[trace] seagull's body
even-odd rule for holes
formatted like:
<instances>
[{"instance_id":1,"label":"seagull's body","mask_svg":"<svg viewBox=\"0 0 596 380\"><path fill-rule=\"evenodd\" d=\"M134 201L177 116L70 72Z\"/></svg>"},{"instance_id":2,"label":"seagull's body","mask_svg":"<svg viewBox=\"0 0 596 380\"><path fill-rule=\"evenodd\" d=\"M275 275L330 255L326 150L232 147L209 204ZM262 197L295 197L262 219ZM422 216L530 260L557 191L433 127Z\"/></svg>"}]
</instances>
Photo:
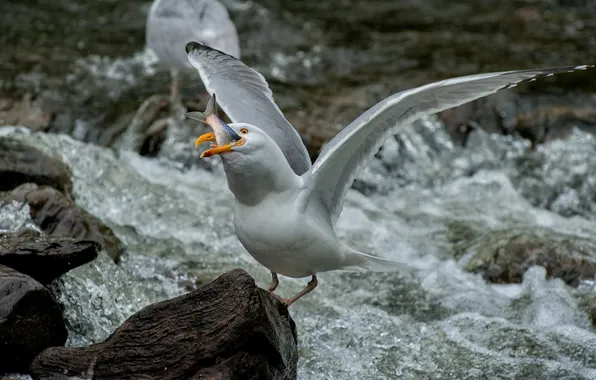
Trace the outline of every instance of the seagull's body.
<instances>
[{"instance_id":1,"label":"seagull's body","mask_svg":"<svg viewBox=\"0 0 596 380\"><path fill-rule=\"evenodd\" d=\"M306 288L292 298L281 300L288 306L317 286L316 273L342 269L360 268L378 270L393 270L404 265L359 252L343 243L336 236L334 227L343 207L344 198L354 179L368 163L387 138L420 117L454 107L539 76L588 68L584 66L480 74L446 80L398 93L383 100L361 115L330 141L313 164L296 130L291 126L273 100L272 94L264 77L238 60L207 46L193 42L186 45L189 61L196 67L212 98L205 113L192 112L186 116L208 123L216 132L203 135L197 139L197 145L204 141L218 141L201 156L219 154L223 162L229 188L235 197L234 222L237 236L244 247L257 261L272 272L272 282L268 290L274 291L278 284L277 273L294 278L313 277ZM216 117L215 92L219 103L233 122L228 126Z\"/></svg>"},{"instance_id":2,"label":"seagull's body","mask_svg":"<svg viewBox=\"0 0 596 380\"><path fill-rule=\"evenodd\" d=\"M304 180L292 171L280 149L271 141L265 152L267 159L262 166L262 175L255 175L252 170L236 166L233 158L221 155L227 175L229 187L236 196L234 211L234 221L236 233L241 243L260 264L268 268L273 272L294 278L313 276L319 273L340 268L357 267L368 267L377 263L391 267L392 262L372 257L367 257L344 244L337 238L332 224L322 203L316 200L303 204Z\"/></svg>"},{"instance_id":3,"label":"seagull's body","mask_svg":"<svg viewBox=\"0 0 596 380\"><path fill-rule=\"evenodd\" d=\"M179 95L179 74L183 71L193 70L193 66L189 62L184 49L187 42L197 40L240 59L240 49L237 31L224 5L217 0L154 0L148 14L146 24L146 46L153 51L160 61L169 68L172 77L171 98L176 99Z\"/></svg>"}]
</instances>

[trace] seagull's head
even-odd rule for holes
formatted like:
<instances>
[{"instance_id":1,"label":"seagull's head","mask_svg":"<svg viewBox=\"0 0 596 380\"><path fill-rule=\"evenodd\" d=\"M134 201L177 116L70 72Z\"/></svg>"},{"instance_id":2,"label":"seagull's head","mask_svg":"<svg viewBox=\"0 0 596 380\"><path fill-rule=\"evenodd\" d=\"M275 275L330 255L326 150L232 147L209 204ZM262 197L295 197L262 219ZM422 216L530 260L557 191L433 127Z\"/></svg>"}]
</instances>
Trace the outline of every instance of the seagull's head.
<instances>
[{"instance_id":1,"label":"seagull's head","mask_svg":"<svg viewBox=\"0 0 596 380\"><path fill-rule=\"evenodd\" d=\"M205 142L211 142L211 146L201 154L201 158L216 155L220 155L224 161L241 159L245 161L265 160L267 156L267 148L271 149L271 143L275 144L264 131L257 127L246 123L232 123L228 125L218 117L217 110L216 95L212 94L204 112L192 112L186 113L186 116L192 119L200 121L211 127L212 131L198 137L195 142L195 148Z\"/></svg>"},{"instance_id":2,"label":"seagull's head","mask_svg":"<svg viewBox=\"0 0 596 380\"><path fill-rule=\"evenodd\" d=\"M252 204L258 202L270 193L299 188L302 180L292 170L282 151L274 140L263 130L257 126L245 123L226 123L218 117L215 102L215 95L213 95L208 104L205 112L189 112L185 116L205 123L211 127L212 132L206 133L198 137L195 142L195 147L207 142L211 143L210 148L201 153L201 158L217 155L221 157L228 182L228 186L239 201Z\"/></svg>"},{"instance_id":3,"label":"seagull's head","mask_svg":"<svg viewBox=\"0 0 596 380\"><path fill-rule=\"evenodd\" d=\"M208 141L213 142L210 148L202 153L200 157L206 157L217 155L221 157L229 188L241 203L255 205L273 192L279 192L300 187L300 178L294 174L281 150L274 141L261 129L253 125L242 123L231 123L225 127L225 133L212 132L204 134L196 139L195 146Z\"/></svg>"},{"instance_id":4,"label":"seagull's head","mask_svg":"<svg viewBox=\"0 0 596 380\"><path fill-rule=\"evenodd\" d=\"M273 142L266 133L256 126L245 123L235 123L227 124L218 119L208 124L212 127L213 132L206 133L198 137L195 142L195 148L205 142L211 142L211 147L201 154L201 158L208 157L219 154L223 160L232 159L232 160L239 159L247 160L266 159L266 147ZM210 117L216 118L215 115Z\"/></svg>"}]
</instances>

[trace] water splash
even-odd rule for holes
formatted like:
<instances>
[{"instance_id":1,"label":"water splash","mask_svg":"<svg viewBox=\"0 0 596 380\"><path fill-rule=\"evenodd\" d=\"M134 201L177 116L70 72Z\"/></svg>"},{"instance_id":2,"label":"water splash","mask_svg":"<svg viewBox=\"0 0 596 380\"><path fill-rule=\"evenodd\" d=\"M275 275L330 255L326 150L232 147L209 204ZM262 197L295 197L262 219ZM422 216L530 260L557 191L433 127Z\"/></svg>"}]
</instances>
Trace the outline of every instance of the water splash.
<instances>
[{"instance_id":1,"label":"water splash","mask_svg":"<svg viewBox=\"0 0 596 380\"><path fill-rule=\"evenodd\" d=\"M454 259L454 252L463 245L473 255L480 236L507 229L545 230L594 243L595 221L581 217L567 218L546 209L536 207L524 197L511 177L515 153L523 156L523 143L478 133L477 147L466 151L441 143L424 145L422 136L411 136L412 146L395 153L417 152L426 159L415 157L395 169L402 172L403 187L389 183L396 177L384 176L391 188L385 195L366 196L351 189L337 227L339 237L362 251L411 264L398 273L324 273L319 276L319 287L292 307L291 312L297 323L300 346L299 379L380 379L475 379L479 377L556 379L564 376L585 379L596 377L593 354L596 348L596 335L581 304L583 295L594 295L594 289L584 282L577 290L556 279L546 280L544 269L537 267L527 270L522 284L498 285L486 283L481 276L464 271L462 263ZM17 137L62 158L72 169L76 203L108 224L129 248L122 265L116 266L105 257L70 272L56 283L71 326L70 345L102 340L129 315L148 303L184 292L198 280L206 282L226 270L242 266L263 286L268 283L269 272L258 264L243 250L233 232L231 200L220 165L210 171L195 169L183 171L131 153L116 153L62 136L35 134ZM279 294L288 295L300 290L306 280L281 279ZM427 138L441 141L442 130L425 131ZM379 160L390 152L387 144Z\"/></svg>"}]
</instances>

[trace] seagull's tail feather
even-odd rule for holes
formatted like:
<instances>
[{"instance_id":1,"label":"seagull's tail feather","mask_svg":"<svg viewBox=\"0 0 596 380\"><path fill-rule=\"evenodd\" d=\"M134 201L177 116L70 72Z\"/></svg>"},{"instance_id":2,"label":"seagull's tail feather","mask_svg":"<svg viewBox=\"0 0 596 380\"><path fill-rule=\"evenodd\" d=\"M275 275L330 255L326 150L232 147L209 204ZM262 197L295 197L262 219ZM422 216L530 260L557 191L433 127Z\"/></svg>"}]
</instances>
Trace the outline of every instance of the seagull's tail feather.
<instances>
[{"instance_id":1,"label":"seagull's tail feather","mask_svg":"<svg viewBox=\"0 0 596 380\"><path fill-rule=\"evenodd\" d=\"M384 259L360 252L350 248L349 249L345 257L343 270L350 271L360 271L365 270L379 272L388 272L406 269L408 264Z\"/></svg>"},{"instance_id":2,"label":"seagull's tail feather","mask_svg":"<svg viewBox=\"0 0 596 380\"><path fill-rule=\"evenodd\" d=\"M217 110L216 97L215 92L209 99L205 112L186 112L185 116L192 119L208 124L207 117L211 115L217 115Z\"/></svg>"}]
</instances>

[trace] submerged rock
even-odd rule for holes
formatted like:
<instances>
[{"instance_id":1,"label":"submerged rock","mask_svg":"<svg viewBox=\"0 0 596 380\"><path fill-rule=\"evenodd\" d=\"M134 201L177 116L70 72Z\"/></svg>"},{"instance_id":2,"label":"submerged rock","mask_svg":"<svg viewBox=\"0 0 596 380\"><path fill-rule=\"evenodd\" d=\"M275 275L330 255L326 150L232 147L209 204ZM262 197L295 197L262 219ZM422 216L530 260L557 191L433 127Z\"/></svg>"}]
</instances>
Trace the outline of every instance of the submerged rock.
<instances>
[{"instance_id":1,"label":"submerged rock","mask_svg":"<svg viewBox=\"0 0 596 380\"><path fill-rule=\"evenodd\" d=\"M30 182L40 185L49 185L63 192L68 193L72 187L69 170L62 162L45 154L39 150L23 143L9 138L0 138L0 191L6 191L11 190L24 183Z\"/></svg>"},{"instance_id":2,"label":"submerged rock","mask_svg":"<svg viewBox=\"0 0 596 380\"><path fill-rule=\"evenodd\" d=\"M53 346L62 346L67 338L67 333L60 309L50 292L33 278L0 264L0 373L7 372L28 372L28 367L35 356L45 348Z\"/></svg>"},{"instance_id":3,"label":"submerged rock","mask_svg":"<svg viewBox=\"0 0 596 380\"><path fill-rule=\"evenodd\" d=\"M90 240L99 243L115 261L119 260L124 248L121 242L108 227L99 220L78 207L75 203L63 194L51 187L32 184L24 184L6 195L6 199L29 204L31 218L47 234L54 237L66 237L81 240Z\"/></svg>"},{"instance_id":4,"label":"submerged rock","mask_svg":"<svg viewBox=\"0 0 596 380\"><path fill-rule=\"evenodd\" d=\"M580 280L593 278L596 273L596 246L591 242L583 241L577 237L566 236L546 230L526 230L519 229L508 231L498 231L492 234L483 236L476 241L472 250L475 254L466 265L467 270L477 273L481 273L486 280L495 283L520 283L526 270L535 265L544 266L548 278L555 277L560 278L568 284L575 287L579 285Z\"/></svg>"},{"instance_id":5,"label":"submerged rock","mask_svg":"<svg viewBox=\"0 0 596 380\"><path fill-rule=\"evenodd\" d=\"M31 367L31 372L35 379L65 379L69 376L91 376L98 379L142 378L147 379L199 379L206 378L229 379L295 379L297 364L297 339L295 325L286 308L267 292L257 287L253 279L244 270L233 270L195 291L178 297L148 306L127 319L114 333L103 342L86 347L66 348L51 348L44 351L37 357Z\"/></svg>"},{"instance_id":6,"label":"submerged rock","mask_svg":"<svg viewBox=\"0 0 596 380\"><path fill-rule=\"evenodd\" d=\"M84 264L96 258L100 247L96 242L88 241L77 241L67 238L54 238L42 235L34 231L25 230L21 233L0 235L0 264L7 266L26 274L43 284L48 284L53 280L71 269Z\"/></svg>"}]
</instances>

